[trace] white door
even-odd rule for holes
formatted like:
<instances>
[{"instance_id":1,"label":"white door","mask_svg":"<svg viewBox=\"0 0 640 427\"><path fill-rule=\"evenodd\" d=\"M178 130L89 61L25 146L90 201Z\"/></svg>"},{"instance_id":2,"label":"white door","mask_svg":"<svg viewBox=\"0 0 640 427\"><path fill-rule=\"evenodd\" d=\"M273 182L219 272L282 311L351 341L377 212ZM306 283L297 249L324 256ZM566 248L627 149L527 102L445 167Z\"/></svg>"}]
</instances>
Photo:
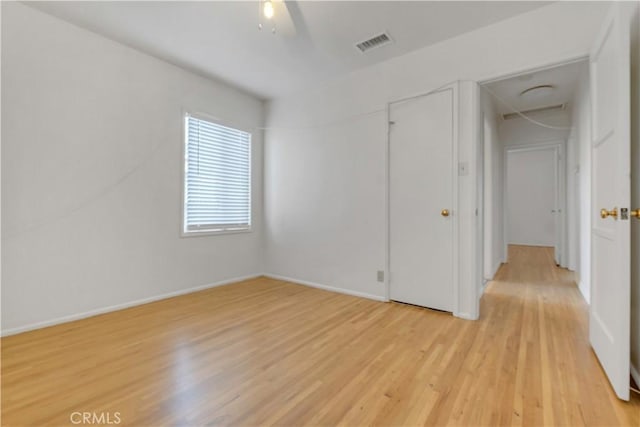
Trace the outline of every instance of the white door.
<instances>
[{"instance_id":1,"label":"white door","mask_svg":"<svg viewBox=\"0 0 640 427\"><path fill-rule=\"evenodd\" d=\"M592 110L592 246L590 328L590 342L618 398L629 400L630 346L630 226L624 210L630 207L630 107L629 18L624 12L628 9L618 4L614 4L590 55L590 67ZM616 214L601 218L601 208Z\"/></svg>"},{"instance_id":2,"label":"white door","mask_svg":"<svg viewBox=\"0 0 640 427\"><path fill-rule=\"evenodd\" d=\"M439 92L394 103L390 105L389 189L390 298L393 300L446 311L453 311L453 222L452 218L453 194L453 89L448 89Z\"/></svg>"},{"instance_id":3,"label":"white door","mask_svg":"<svg viewBox=\"0 0 640 427\"><path fill-rule=\"evenodd\" d=\"M558 161L558 146L546 146L544 147L532 147L512 149L507 152L507 176L506 180L507 194L507 234L509 244L551 247L555 248L557 263L559 254L558 193L559 186Z\"/></svg>"},{"instance_id":4,"label":"white door","mask_svg":"<svg viewBox=\"0 0 640 427\"><path fill-rule=\"evenodd\" d=\"M554 258L556 265L563 266L563 261L562 257L564 252L563 237L564 232L563 227L563 222L564 216L562 213L562 208L561 197L566 198L566 192L561 191L562 184L561 183L561 175L564 175L565 171L561 164L563 156L560 155L560 147L557 147L555 154L555 169L556 173L555 184L555 207L552 211L553 215L555 234Z\"/></svg>"}]
</instances>

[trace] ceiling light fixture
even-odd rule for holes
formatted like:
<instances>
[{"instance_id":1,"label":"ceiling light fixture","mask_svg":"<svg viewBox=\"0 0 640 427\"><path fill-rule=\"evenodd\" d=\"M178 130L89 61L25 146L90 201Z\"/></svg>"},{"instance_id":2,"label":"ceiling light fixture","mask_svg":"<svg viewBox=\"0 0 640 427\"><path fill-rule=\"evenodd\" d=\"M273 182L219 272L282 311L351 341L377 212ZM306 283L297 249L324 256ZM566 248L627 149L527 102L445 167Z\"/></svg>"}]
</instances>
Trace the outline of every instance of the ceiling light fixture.
<instances>
[{"instance_id":1,"label":"ceiling light fixture","mask_svg":"<svg viewBox=\"0 0 640 427\"><path fill-rule=\"evenodd\" d=\"M520 92L519 96L523 98L529 98L534 99L538 98L543 97L552 93L555 89L554 85L548 84L543 84L545 85L540 85L528 88Z\"/></svg>"},{"instance_id":2,"label":"ceiling light fixture","mask_svg":"<svg viewBox=\"0 0 640 427\"><path fill-rule=\"evenodd\" d=\"M276 33L275 19L273 19L275 15L275 8L273 2L270 0L260 0L258 3L259 8L258 25L259 30L262 30L263 26L263 19L266 19L267 21L271 21L271 33L274 34Z\"/></svg>"},{"instance_id":3,"label":"ceiling light fixture","mask_svg":"<svg viewBox=\"0 0 640 427\"><path fill-rule=\"evenodd\" d=\"M273 4L272 2L267 0L266 2L265 0L262 10L263 10L263 14L265 18L270 20L274 15L274 9Z\"/></svg>"}]
</instances>

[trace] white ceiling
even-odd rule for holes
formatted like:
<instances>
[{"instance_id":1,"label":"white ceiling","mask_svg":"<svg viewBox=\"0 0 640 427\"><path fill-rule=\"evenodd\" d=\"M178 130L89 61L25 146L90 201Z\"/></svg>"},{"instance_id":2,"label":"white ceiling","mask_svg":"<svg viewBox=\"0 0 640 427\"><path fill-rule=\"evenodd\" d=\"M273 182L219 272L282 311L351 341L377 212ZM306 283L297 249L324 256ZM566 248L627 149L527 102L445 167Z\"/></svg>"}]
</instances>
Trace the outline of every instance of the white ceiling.
<instances>
[{"instance_id":1,"label":"white ceiling","mask_svg":"<svg viewBox=\"0 0 640 427\"><path fill-rule=\"evenodd\" d=\"M514 110L523 111L572 102L574 98L576 89L580 74L587 66L587 61L585 60L548 69L525 74L494 82L485 85L490 91L495 108L500 115L514 112ZM550 93L540 97L525 98L519 95L526 89L541 85L551 85L555 88Z\"/></svg>"},{"instance_id":2,"label":"white ceiling","mask_svg":"<svg viewBox=\"0 0 640 427\"><path fill-rule=\"evenodd\" d=\"M184 2L104 2L48 1L26 3L43 11L203 75L230 83L263 98L279 96L299 87L316 83L408 52L537 8L550 2L491 2L317 1L285 2L295 25L295 37L288 36L287 18L282 18L274 36L268 28L258 31L258 3L254 1ZM396 43L361 54L353 45L387 30Z\"/></svg>"}]
</instances>

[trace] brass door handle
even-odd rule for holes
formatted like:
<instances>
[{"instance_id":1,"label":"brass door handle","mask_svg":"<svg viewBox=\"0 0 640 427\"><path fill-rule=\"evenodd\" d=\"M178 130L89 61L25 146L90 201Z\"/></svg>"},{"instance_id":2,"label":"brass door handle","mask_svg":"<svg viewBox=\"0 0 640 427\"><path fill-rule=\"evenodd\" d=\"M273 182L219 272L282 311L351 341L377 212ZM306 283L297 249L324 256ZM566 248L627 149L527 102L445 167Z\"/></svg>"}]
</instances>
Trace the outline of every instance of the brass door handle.
<instances>
[{"instance_id":1,"label":"brass door handle","mask_svg":"<svg viewBox=\"0 0 640 427\"><path fill-rule=\"evenodd\" d=\"M615 219L617 219L618 215L618 208L616 207L614 207L614 209L610 211L609 211L606 209L601 209L600 214L601 218L605 219L608 217L612 217Z\"/></svg>"},{"instance_id":2,"label":"brass door handle","mask_svg":"<svg viewBox=\"0 0 640 427\"><path fill-rule=\"evenodd\" d=\"M636 219L640 219L640 208L638 209L632 210L630 211L630 215L631 217L635 217Z\"/></svg>"},{"instance_id":3,"label":"brass door handle","mask_svg":"<svg viewBox=\"0 0 640 427\"><path fill-rule=\"evenodd\" d=\"M448 209L444 209L441 211L441 215L444 217L448 217L450 214L449 210Z\"/></svg>"}]
</instances>

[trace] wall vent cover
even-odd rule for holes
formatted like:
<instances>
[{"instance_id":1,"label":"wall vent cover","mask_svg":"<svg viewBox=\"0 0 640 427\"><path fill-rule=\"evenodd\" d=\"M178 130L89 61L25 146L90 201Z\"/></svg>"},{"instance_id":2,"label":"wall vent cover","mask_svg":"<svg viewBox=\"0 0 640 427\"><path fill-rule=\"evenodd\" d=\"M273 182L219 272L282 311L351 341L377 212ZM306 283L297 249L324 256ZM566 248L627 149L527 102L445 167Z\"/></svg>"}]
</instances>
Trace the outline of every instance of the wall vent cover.
<instances>
[{"instance_id":1,"label":"wall vent cover","mask_svg":"<svg viewBox=\"0 0 640 427\"><path fill-rule=\"evenodd\" d=\"M356 46L362 54L368 51L382 46L394 42L388 33L384 32L371 38L361 42L357 43Z\"/></svg>"},{"instance_id":2,"label":"wall vent cover","mask_svg":"<svg viewBox=\"0 0 640 427\"><path fill-rule=\"evenodd\" d=\"M516 112L503 114L503 120L507 120L521 117L520 114L527 115L527 114L545 112L557 110L563 110L567 107L565 103L560 104L537 108Z\"/></svg>"}]
</instances>

